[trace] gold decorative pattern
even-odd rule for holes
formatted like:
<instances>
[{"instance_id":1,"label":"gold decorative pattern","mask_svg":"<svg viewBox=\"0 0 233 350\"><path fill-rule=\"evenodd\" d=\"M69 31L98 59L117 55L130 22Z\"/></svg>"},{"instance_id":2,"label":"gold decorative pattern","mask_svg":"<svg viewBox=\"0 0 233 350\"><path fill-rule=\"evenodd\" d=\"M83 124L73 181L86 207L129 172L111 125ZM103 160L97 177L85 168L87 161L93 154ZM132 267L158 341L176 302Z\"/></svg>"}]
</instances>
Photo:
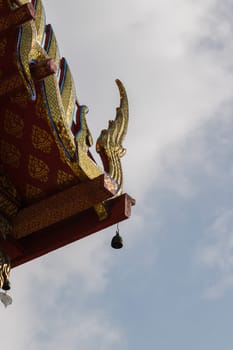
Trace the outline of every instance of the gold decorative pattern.
<instances>
[{"instance_id":1,"label":"gold decorative pattern","mask_svg":"<svg viewBox=\"0 0 233 350\"><path fill-rule=\"evenodd\" d=\"M62 170L58 170L57 175L57 184L62 186L62 185L71 183L74 179L74 176L70 175L72 174L69 174Z\"/></svg>"},{"instance_id":2,"label":"gold decorative pattern","mask_svg":"<svg viewBox=\"0 0 233 350\"><path fill-rule=\"evenodd\" d=\"M64 151L61 147L58 147L60 160L65 164L67 164L67 158Z\"/></svg>"},{"instance_id":3,"label":"gold decorative pattern","mask_svg":"<svg viewBox=\"0 0 233 350\"><path fill-rule=\"evenodd\" d=\"M38 180L43 183L46 183L48 180L49 168L47 164L41 160L31 155L29 157L28 167L29 175L33 178Z\"/></svg>"},{"instance_id":4,"label":"gold decorative pattern","mask_svg":"<svg viewBox=\"0 0 233 350\"><path fill-rule=\"evenodd\" d=\"M36 3L36 19L35 21L37 33L37 40L41 45L43 38L44 34L45 22L45 14L43 6L41 0L37 0Z\"/></svg>"},{"instance_id":5,"label":"gold decorative pattern","mask_svg":"<svg viewBox=\"0 0 233 350\"><path fill-rule=\"evenodd\" d=\"M22 119L16 114L9 110L6 110L5 114L4 123L4 129L7 133L16 137L17 138L21 138L23 135L24 123Z\"/></svg>"},{"instance_id":6,"label":"gold decorative pattern","mask_svg":"<svg viewBox=\"0 0 233 350\"><path fill-rule=\"evenodd\" d=\"M5 38L1 38L0 41L0 56L4 56L6 52L7 39L4 37Z\"/></svg>"},{"instance_id":7,"label":"gold decorative pattern","mask_svg":"<svg viewBox=\"0 0 233 350\"><path fill-rule=\"evenodd\" d=\"M96 149L100 156L103 162L105 171L108 172L112 179L116 181L119 186L118 194L122 194L123 182L122 169L120 159L126 152L122 145L123 140L127 131L128 121L128 101L126 92L124 87L120 80L116 80L117 85L120 93L120 105L117 109L116 117L114 121L110 120L108 129L102 130L96 144Z\"/></svg>"},{"instance_id":8,"label":"gold decorative pattern","mask_svg":"<svg viewBox=\"0 0 233 350\"><path fill-rule=\"evenodd\" d=\"M0 152L1 160L3 163L8 165L14 168L18 168L20 164L20 160L21 156L20 152L14 145L10 144L3 140L1 142Z\"/></svg>"},{"instance_id":9,"label":"gold decorative pattern","mask_svg":"<svg viewBox=\"0 0 233 350\"><path fill-rule=\"evenodd\" d=\"M86 122L86 115L88 111L88 109L86 106L82 106L81 112L80 115L80 122L82 126L81 130L78 134L75 139L77 147L78 159L79 165L86 175L91 179L100 175L104 173L103 172L89 156L88 158L88 151L93 142L91 133L90 132Z\"/></svg>"},{"instance_id":10,"label":"gold decorative pattern","mask_svg":"<svg viewBox=\"0 0 233 350\"><path fill-rule=\"evenodd\" d=\"M49 28L50 32L50 45L47 53L49 57L53 58L55 63L58 68L60 64L60 56L59 49L57 43L56 37L53 30L51 25L47 25L47 31Z\"/></svg>"},{"instance_id":11,"label":"gold decorative pattern","mask_svg":"<svg viewBox=\"0 0 233 350\"><path fill-rule=\"evenodd\" d=\"M35 125L33 125L32 130L32 143L34 148L39 150L47 154L51 152L52 144L53 141L51 135L50 137L49 133L44 130L40 128Z\"/></svg>"},{"instance_id":12,"label":"gold decorative pattern","mask_svg":"<svg viewBox=\"0 0 233 350\"><path fill-rule=\"evenodd\" d=\"M36 105L35 109L37 118L44 118L51 129L53 139L59 151L62 160L65 160L65 164L69 166L78 178L82 180L92 179L104 173L89 156L88 151L89 144L85 147L84 138L81 142L83 147L78 151L71 128L72 117L75 106L76 93L72 76L68 66L61 95L56 75L52 75L43 79L41 83L38 83L36 88L30 68L30 62L37 62L38 65L41 61L52 58L58 63L60 63L60 56L55 34L51 32L51 39L48 54L42 46L44 33L45 16L43 8L42 1L38 0L36 7L37 12L35 21L31 20L24 23L18 27L19 33L19 51L15 51L17 67L16 76L7 77L7 80L2 80L0 88L0 95L8 94L13 102L25 107L29 105L31 100L35 100ZM27 8L29 15L33 16L32 4ZM14 21L18 22L22 20L18 17L18 13L15 13ZM19 12L19 16L22 16L17 5L14 10ZM40 173L39 169L38 171L32 171L33 176ZM47 176L42 176L44 182ZM27 0L22 0L23 5ZM43 146L43 151L48 148ZM35 143L38 147L38 139ZM4 16L0 17L0 22ZM45 168L45 173L49 169ZM3 22L2 27L6 26ZM18 92L20 87L20 95Z\"/></svg>"},{"instance_id":13,"label":"gold decorative pattern","mask_svg":"<svg viewBox=\"0 0 233 350\"><path fill-rule=\"evenodd\" d=\"M18 88L22 86L22 82L20 76L16 75L13 75L13 76L7 79L5 79L1 81L0 90L0 95L2 96L8 94L13 92L11 91L15 91Z\"/></svg>"},{"instance_id":14,"label":"gold decorative pattern","mask_svg":"<svg viewBox=\"0 0 233 350\"><path fill-rule=\"evenodd\" d=\"M43 195L43 191L41 189L30 184L27 184L26 187L26 197L29 199L35 199L39 198Z\"/></svg>"},{"instance_id":15,"label":"gold decorative pattern","mask_svg":"<svg viewBox=\"0 0 233 350\"><path fill-rule=\"evenodd\" d=\"M7 220L1 213L0 216L0 234L5 238L7 237L5 236L9 234L12 233L12 226L9 221L10 220Z\"/></svg>"},{"instance_id":16,"label":"gold decorative pattern","mask_svg":"<svg viewBox=\"0 0 233 350\"><path fill-rule=\"evenodd\" d=\"M103 203L99 203L96 205L94 207L96 214L97 214L100 221L107 219L108 215L108 212L106 207L104 203L103 201Z\"/></svg>"},{"instance_id":17,"label":"gold decorative pattern","mask_svg":"<svg viewBox=\"0 0 233 350\"><path fill-rule=\"evenodd\" d=\"M27 94L31 99L31 94L32 92L28 84L28 82L35 93L35 91L34 84L31 76L29 64L29 55L32 47L32 43L36 40L36 34L35 23L34 25L32 21L24 23L21 27L22 29L22 33L20 45L20 60L17 62L20 75L26 89L27 93ZM24 73L21 68L20 62L21 61L22 64L24 69ZM26 74L27 79L25 79L25 75L23 74Z\"/></svg>"},{"instance_id":18,"label":"gold decorative pattern","mask_svg":"<svg viewBox=\"0 0 233 350\"><path fill-rule=\"evenodd\" d=\"M72 75L71 74L69 67L65 59L64 60L66 65L66 69L63 88L61 92L62 102L64 107L65 113L65 117L68 125L70 126L72 122L73 113L75 108L76 96L75 88Z\"/></svg>"},{"instance_id":19,"label":"gold decorative pattern","mask_svg":"<svg viewBox=\"0 0 233 350\"><path fill-rule=\"evenodd\" d=\"M2 173L0 173L0 191L4 191L3 192L8 194L8 198L10 196L15 202L19 202L19 196L16 189L13 184L9 179L7 176Z\"/></svg>"},{"instance_id":20,"label":"gold decorative pattern","mask_svg":"<svg viewBox=\"0 0 233 350\"><path fill-rule=\"evenodd\" d=\"M44 80L47 98L48 106L53 117L53 120L56 127L58 133L62 140L63 144L66 149L70 154L70 155L74 156L76 149L74 139L74 137L72 133L65 117L65 113L58 85L56 76L52 75L45 78Z\"/></svg>"},{"instance_id":21,"label":"gold decorative pattern","mask_svg":"<svg viewBox=\"0 0 233 350\"><path fill-rule=\"evenodd\" d=\"M87 125L86 119L86 115L88 112L89 111L87 106L81 106L80 121L82 128L76 137L76 144L78 145L78 149L82 149L83 151L87 153L89 148L90 147L91 147L93 143L93 139L89 129Z\"/></svg>"},{"instance_id":22,"label":"gold decorative pattern","mask_svg":"<svg viewBox=\"0 0 233 350\"><path fill-rule=\"evenodd\" d=\"M20 199L16 189L12 183L7 176L2 173L0 173L0 211L5 217L10 218L11 218L16 215L21 206ZM0 215L0 219L1 221L1 217Z\"/></svg>"},{"instance_id":23,"label":"gold decorative pattern","mask_svg":"<svg viewBox=\"0 0 233 350\"><path fill-rule=\"evenodd\" d=\"M19 203L14 203L16 202L10 200L6 195L0 192L0 204L1 212L6 216L9 218L11 218L16 215L19 209L19 205L16 205Z\"/></svg>"}]
</instances>

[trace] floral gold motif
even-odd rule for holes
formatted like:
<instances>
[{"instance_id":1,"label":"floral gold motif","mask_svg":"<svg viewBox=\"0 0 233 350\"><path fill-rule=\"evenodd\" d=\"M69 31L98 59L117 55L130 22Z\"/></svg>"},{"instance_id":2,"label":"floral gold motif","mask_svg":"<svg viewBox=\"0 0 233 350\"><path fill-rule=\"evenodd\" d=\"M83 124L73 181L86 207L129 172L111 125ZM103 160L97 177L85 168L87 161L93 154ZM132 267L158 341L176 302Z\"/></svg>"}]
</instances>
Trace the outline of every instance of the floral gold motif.
<instances>
[{"instance_id":1,"label":"floral gold motif","mask_svg":"<svg viewBox=\"0 0 233 350\"><path fill-rule=\"evenodd\" d=\"M41 197L43 193L43 191L41 189L30 184L27 184L26 187L26 197L29 199L36 199Z\"/></svg>"},{"instance_id":2,"label":"floral gold motif","mask_svg":"<svg viewBox=\"0 0 233 350\"><path fill-rule=\"evenodd\" d=\"M3 80L2 81L0 87L0 95L4 95L13 91L14 91L22 85L22 82L20 76L16 75L13 76L7 79Z\"/></svg>"},{"instance_id":3,"label":"floral gold motif","mask_svg":"<svg viewBox=\"0 0 233 350\"><path fill-rule=\"evenodd\" d=\"M20 152L14 145L10 144L3 140L2 139L1 144L0 153L1 159L3 163L8 165L14 168L18 168L20 164L20 160L21 156Z\"/></svg>"},{"instance_id":4,"label":"floral gold motif","mask_svg":"<svg viewBox=\"0 0 233 350\"><path fill-rule=\"evenodd\" d=\"M32 143L34 148L39 150L45 153L50 153L51 151L52 144L53 140L49 133L45 131L46 130L40 128L35 125L33 125L32 130Z\"/></svg>"},{"instance_id":5,"label":"floral gold motif","mask_svg":"<svg viewBox=\"0 0 233 350\"><path fill-rule=\"evenodd\" d=\"M57 175L57 183L58 185L62 185L71 183L74 179L74 175L73 177L72 175L67 173L62 170L58 170Z\"/></svg>"},{"instance_id":6,"label":"floral gold motif","mask_svg":"<svg viewBox=\"0 0 233 350\"><path fill-rule=\"evenodd\" d=\"M48 180L49 168L47 164L41 160L31 155L29 157L28 168L29 174L31 177L36 179L43 183L46 183Z\"/></svg>"},{"instance_id":7,"label":"floral gold motif","mask_svg":"<svg viewBox=\"0 0 233 350\"><path fill-rule=\"evenodd\" d=\"M19 194L18 194L16 189L13 184L7 176L1 172L0 173L0 187L2 192L7 193L8 197L12 197L10 198L14 200L14 202L20 202Z\"/></svg>"},{"instance_id":8,"label":"floral gold motif","mask_svg":"<svg viewBox=\"0 0 233 350\"><path fill-rule=\"evenodd\" d=\"M5 114L4 123L4 129L7 133L16 137L17 138L21 138L23 135L24 123L22 119L16 114L9 110L6 110Z\"/></svg>"}]
</instances>

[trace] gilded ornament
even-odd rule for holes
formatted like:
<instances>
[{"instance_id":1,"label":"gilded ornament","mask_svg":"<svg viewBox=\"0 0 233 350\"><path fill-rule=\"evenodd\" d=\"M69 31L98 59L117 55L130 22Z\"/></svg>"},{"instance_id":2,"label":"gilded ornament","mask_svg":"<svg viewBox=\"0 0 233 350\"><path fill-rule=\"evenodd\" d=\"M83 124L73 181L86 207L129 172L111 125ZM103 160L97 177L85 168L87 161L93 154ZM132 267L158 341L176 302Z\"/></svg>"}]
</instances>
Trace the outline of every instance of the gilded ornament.
<instances>
[{"instance_id":1,"label":"gilded ornament","mask_svg":"<svg viewBox=\"0 0 233 350\"><path fill-rule=\"evenodd\" d=\"M53 140L49 133L35 125L33 125L32 130L32 144L34 148L39 150L45 153L50 153L51 151Z\"/></svg>"},{"instance_id":2,"label":"gilded ornament","mask_svg":"<svg viewBox=\"0 0 233 350\"><path fill-rule=\"evenodd\" d=\"M41 0L37 0L36 3L36 9L35 7L36 13L36 17L35 22L37 33L37 41L41 44L43 39L44 33L45 24L46 20L45 15L44 8L42 4Z\"/></svg>"},{"instance_id":3,"label":"gilded ornament","mask_svg":"<svg viewBox=\"0 0 233 350\"><path fill-rule=\"evenodd\" d=\"M106 207L105 203L98 203L98 204L94 206L95 211L98 216L99 220L101 221L107 219L108 215L108 211Z\"/></svg>"},{"instance_id":4,"label":"gilded ornament","mask_svg":"<svg viewBox=\"0 0 233 350\"><path fill-rule=\"evenodd\" d=\"M75 88L72 75L70 71L69 67L65 59L63 57L63 71L64 69L63 76L63 82L61 88L61 97L65 112L65 117L68 125L71 126L72 124L76 101L76 95Z\"/></svg>"},{"instance_id":5,"label":"gilded ornament","mask_svg":"<svg viewBox=\"0 0 233 350\"><path fill-rule=\"evenodd\" d=\"M1 161L5 164L10 166L14 168L18 168L20 164L20 160L21 156L20 151L12 144L7 143L6 141L2 140L1 143L0 151Z\"/></svg>"},{"instance_id":6,"label":"gilded ornament","mask_svg":"<svg viewBox=\"0 0 233 350\"><path fill-rule=\"evenodd\" d=\"M20 28L20 43L19 50L17 53L19 59L18 59L17 63L21 81L22 81L26 89L26 94L28 98L33 99L35 98L35 88L33 80L31 76L29 64L29 55L32 48L33 41L36 40L36 33L35 26L32 21L23 24Z\"/></svg>"},{"instance_id":7,"label":"gilded ornament","mask_svg":"<svg viewBox=\"0 0 233 350\"><path fill-rule=\"evenodd\" d=\"M29 175L33 178L38 180L43 183L46 183L48 180L49 168L47 164L43 161L31 155L29 157L28 167Z\"/></svg>"},{"instance_id":8,"label":"gilded ornament","mask_svg":"<svg viewBox=\"0 0 233 350\"><path fill-rule=\"evenodd\" d=\"M24 123L21 117L18 115L7 109L5 113L4 120L4 128L5 132L16 137L17 138L21 138L23 135Z\"/></svg>"},{"instance_id":9,"label":"gilded ornament","mask_svg":"<svg viewBox=\"0 0 233 350\"><path fill-rule=\"evenodd\" d=\"M8 281L10 273L11 268L10 261L9 257L5 254L4 254L2 250L0 250L0 288L3 288L4 284Z\"/></svg>"},{"instance_id":10,"label":"gilded ornament","mask_svg":"<svg viewBox=\"0 0 233 350\"><path fill-rule=\"evenodd\" d=\"M53 132L55 132L56 138L60 137L59 138L63 148L64 148L71 159L74 157L76 150L74 139L74 137L71 131L70 126L67 121L65 117L65 113L56 76L52 75L44 78L44 97L46 105L48 109L48 112L53 121Z\"/></svg>"},{"instance_id":11,"label":"gilded ornament","mask_svg":"<svg viewBox=\"0 0 233 350\"><path fill-rule=\"evenodd\" d=\"M115 120L110 120L109 123L108 129L103 129L97 141L96 145L96 149L100 156L104 165L104 168L107 173L109 173L110 177L116 181L119 186L118 194L122 193L123 185L123 179L121 163L120 158L125 155L126 151L124 147L123 149L122 143L127 131L128 123L128 101L126 92L124 87L120 80L116 80L117 85L120 93L120 106L116 110L116 116Z\"/></svg>"},{"instance_id":12,"label":"gilded ornament","mask_svg":"<svg viewBox=\"0 0 233 350\"><path fill-rule=\"evenodd\" d=\"M58 68L60 65L60 56L59 49L57 43L56 37L52 27L49 23L46 27L46 34L45 32L46 37L49 36L49 41L47 46L45 47L44 45L44 48L47 53L49 57L53 58L56 65Z\"/></svg>"}]
</instances>

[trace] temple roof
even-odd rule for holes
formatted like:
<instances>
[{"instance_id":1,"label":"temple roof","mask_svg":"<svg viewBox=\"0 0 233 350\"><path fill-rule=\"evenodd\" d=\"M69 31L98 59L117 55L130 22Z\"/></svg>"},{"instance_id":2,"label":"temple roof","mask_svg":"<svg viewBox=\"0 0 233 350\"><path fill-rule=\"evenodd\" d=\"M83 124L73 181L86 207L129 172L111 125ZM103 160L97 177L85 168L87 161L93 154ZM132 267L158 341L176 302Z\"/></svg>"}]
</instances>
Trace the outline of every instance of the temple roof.
<instances>
[{"instance_id":1,"label":"temple roof","mask_svg":"<svg viewBox=\"0 0 233 350\"><path fill-rule=\"evenodd\" d=\"M80 104L77 97L73 78L66 59L60 55L56 38L51 25L46 24L44 8L41 1L35 0L31 2L0 0L0 165L0 246L2 254L10 259L12 267L16 266L128 218L131 212L131 207L135 202L128 194L123 194L123 177L120 159L125 153L122 143L127 130L128 120L128 101L124 85L118 80L116 81L120 95L120 101L115 120L109 122L108 128L102 131L96 143L96 149L102 160L103 165L99 166L90 151L93 141L86 119L88 108ZM0 279L0 288L4 281Z\"/></svg>"}]
</instances>

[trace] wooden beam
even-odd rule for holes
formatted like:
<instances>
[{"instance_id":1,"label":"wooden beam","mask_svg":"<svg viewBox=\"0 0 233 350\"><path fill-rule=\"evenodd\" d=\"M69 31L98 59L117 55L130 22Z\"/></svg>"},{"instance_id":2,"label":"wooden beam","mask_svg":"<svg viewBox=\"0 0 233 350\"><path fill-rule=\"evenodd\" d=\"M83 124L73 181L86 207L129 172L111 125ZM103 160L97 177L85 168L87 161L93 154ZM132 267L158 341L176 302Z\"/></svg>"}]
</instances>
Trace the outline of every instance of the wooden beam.
<instances>
[{"instance_id":1,"label":"wooden beam","mask_svg":"<svg viewBox=\"0 0 233 350\"><path fill-rule=\"evenodd\" d=\"M107 219L100 222L94 209L92 208L61 222L27 236L18 240L19 245L23 248L24 253L12 260L12 267L14 267L36 258L73 242L94 233L104 229L119 222L129 218L131 214L131 207L136 203L131 197L124 193L123 195L107 201L109 211L109 215Z\"/></svg>"},{"instance_id":2,"label":"wooden beam","mask_svg":"<svg viewBox=\"0 0 233 350\"><path fill-rule=\"evenodd\" d=\"M80 183L57 194L36 203L28 207L21 209L12 222L12 229L14 237L17 239L27 236L34 232L38 231L78 214L95 205L106 200L114 195L112 191L111 184L109 184L109 179L103 174L98 177L89 181Z\"/></svg>"}]
</instances>

